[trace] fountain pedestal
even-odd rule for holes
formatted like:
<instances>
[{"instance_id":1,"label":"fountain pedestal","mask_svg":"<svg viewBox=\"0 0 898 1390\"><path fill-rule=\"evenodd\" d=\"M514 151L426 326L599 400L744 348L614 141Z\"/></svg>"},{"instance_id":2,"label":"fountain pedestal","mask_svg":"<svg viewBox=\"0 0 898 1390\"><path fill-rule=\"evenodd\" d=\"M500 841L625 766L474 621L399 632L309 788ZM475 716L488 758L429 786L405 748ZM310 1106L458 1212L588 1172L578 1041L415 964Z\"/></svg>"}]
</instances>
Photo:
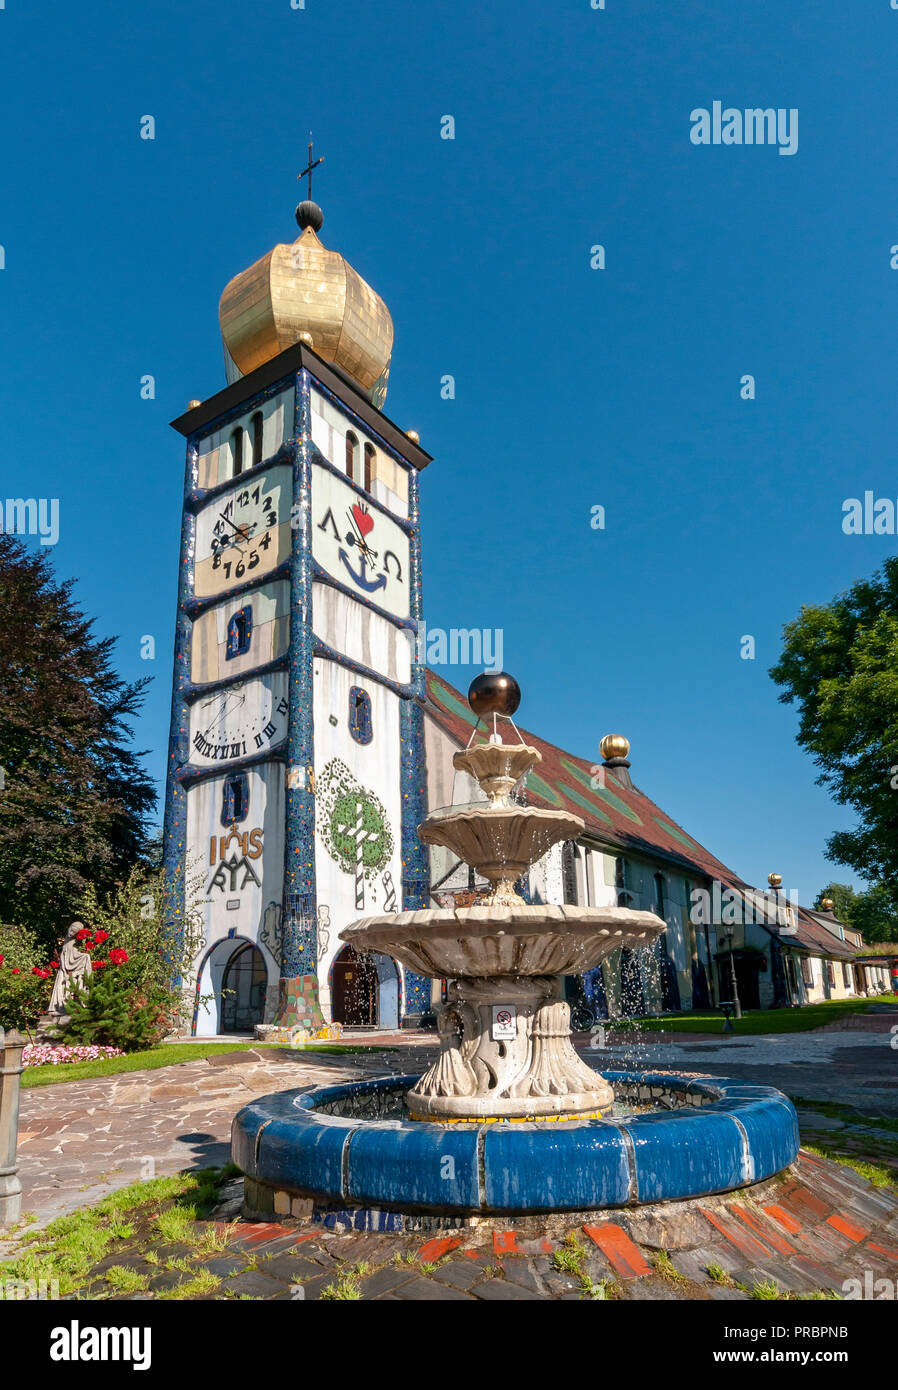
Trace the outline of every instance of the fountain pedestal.
<instances>
[{"instance_id":1,"label":"fountain pedestal","mask_svg":"<svg viewBox=\"0 0 898 1390\"><path fill-rule=\"evenodd\" d=\"M560 983L555 976L499 976L456 980L449 986L449 999L438 1016L441 1055L409 1093L408 1101L411 1118L454 1122L525 1118L600 1118L613 1104L613 1091L606 1081L580 1060L571 1043L569 1005L560 998Z\"/></svg>"}]
</instances>

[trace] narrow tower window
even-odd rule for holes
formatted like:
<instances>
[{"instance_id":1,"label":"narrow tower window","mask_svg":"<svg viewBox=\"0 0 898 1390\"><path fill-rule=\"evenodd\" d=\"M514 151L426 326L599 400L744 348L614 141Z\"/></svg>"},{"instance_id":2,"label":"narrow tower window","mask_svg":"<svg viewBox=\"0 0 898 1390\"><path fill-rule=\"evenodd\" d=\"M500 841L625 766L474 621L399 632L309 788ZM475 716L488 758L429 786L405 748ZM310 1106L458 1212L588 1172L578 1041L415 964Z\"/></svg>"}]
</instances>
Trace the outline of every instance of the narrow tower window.
<instances>
[{"instance_id":1,"label":"narrow tower window","mask_svg":"<svg viewBox=\"0 0 898 1390\"><path fill-rule=\"evenodd\" d=\"M349 728L351 736L357 743L365 745L372 741L373 736L371 702L370 695L360 687L352 686L349 693Z\"/></svg>"},{"instance_id":2,"label":"narrow tower window","mask_svg":"<svg viewBox=\"0 0 898 1390\"><path fill-rule=\"evenodd\" d=\"M239 655L245 654L249 650L252 633L252 608L247 606L234 613L228 621L227 630L226 659L229 660Z\"/></svg>"},{"instance_id":3,"label":"narrow tower window","mask_svg":"<svg viewBox=\"0 0 898 1390\"><path fill-rule=\"evenodd\" d=\"M261 411L257 411L253 415L250 422L252 433L253 442L252 447L252 466L259 464L262 460L263 454L263 416Z\"/></svg>"},{"instance_id":4,"label":"narrow tower window","mask_svg":"<svg viewBox=\"0 0 898 1390\"><path fill-rule=\"evenodd\" d=\"M376 452L373 445L367 442L364 446L364 487L366 491L370 492L372 487L373 467Z\"/></svg>"},{"instance_id":5,"label":"narrow tower window","mask_svg":"<svg viewBox=\"0 0 898 1390\"><path fill-rule=\"evenodd\" d=\"M243 429L238 427L231 433L231 448L234 465L234 476L241 474L243 470Z\"/></svg>"},{"instance_id":6,"label":"narrow tower window","mask_svg":"<svg viewBox=\"0 0 898 1390\"><path fill-rule=\"evenodd\" d=\"M245 820L247 816L249 807L249 796L247 773L241 772L232 774L225 779L223 790L223 802L221 820L222 824L226 826Z\"/></svg>"},{"instance_id":7,"label":"narrow tower window","mask_svg":"<svg viewBox=\"0 0 898 1390\"><path fill-rule=\"evenodd\" d=\"M356 460L359 446L359 442L356 436L351 433L347 433L346 438L346 451L345 464L346 474L351 480L355 481L356 477Z\"/></svg>"}]
</instances>

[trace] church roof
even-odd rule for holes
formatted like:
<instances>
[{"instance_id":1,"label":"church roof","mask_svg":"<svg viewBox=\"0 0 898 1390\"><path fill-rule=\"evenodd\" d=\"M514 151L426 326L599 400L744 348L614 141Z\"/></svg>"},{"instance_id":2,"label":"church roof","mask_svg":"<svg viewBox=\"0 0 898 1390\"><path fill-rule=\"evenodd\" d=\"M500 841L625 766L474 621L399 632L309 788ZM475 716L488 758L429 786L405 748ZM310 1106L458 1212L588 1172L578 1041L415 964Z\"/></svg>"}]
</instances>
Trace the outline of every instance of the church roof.
<instances>
[{"instance_id":1,"label":"church roof","mask_svg":"<svg viewBox=\"0 0 898 1390\"><path fill-rule=\"evenodd\" d=\"M638 788L624 786L612 768L604 767L604 787L592 787L594 763L563 750L530 731L520 727L522 738L540 751L543 760L526 776L527 797L531 803L571 812L583 818L586 835L624 851L665 859L680 869L721 883L738 891L751 891L751 886L707 850ZM463 695L429 668L426 672L427 711L448 736L464 748L477 722ZM815 921L807 910L799 908L796 932L784 938L785 944L817 954L847 959L855 956L853 948Z\"/></svg>"}]
</instances>

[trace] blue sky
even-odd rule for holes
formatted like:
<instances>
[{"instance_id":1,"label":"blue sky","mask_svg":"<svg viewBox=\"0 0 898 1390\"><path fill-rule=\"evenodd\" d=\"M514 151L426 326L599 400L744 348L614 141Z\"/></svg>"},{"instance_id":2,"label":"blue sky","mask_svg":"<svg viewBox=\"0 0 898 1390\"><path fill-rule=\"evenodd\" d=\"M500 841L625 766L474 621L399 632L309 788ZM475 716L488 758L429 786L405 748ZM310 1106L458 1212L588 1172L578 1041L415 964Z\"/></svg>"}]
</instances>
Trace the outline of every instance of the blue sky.
<instances>
[{"instance_id":1,"label":"blue sky","mask_svg":"<svg viewBox=\"0 0 898 1390\"><path fill-rule=\"evenodd\" d=\"M898 282L888 251L897 240L898 16L888 1L770 0L758 7L709 0L518 3L322 0L143 6L7 2L0 15L6 64L0 104L6 137L0 285L5 441L2 492L59 498L61 533L53 558L102 634L118 634L121 672L155 677L137 735L155 777L164 775L184 445L166 422L224 385L216 306L224 283L278 241L291 241L309 128L326 160L314 190L326 213L321 239L343 252L389 303L397 331L387 412L435 456L423 479L425 612L429 626L503 628L505 663L524 687L521 723L587 757L610 730L631 738L634 781L718 855L753 882L775 869L806 901L831 877L854 880L822 857L826 835L851 820L815 783L813 763L794 745L796 719L768 677L786 620L872 572L895 547L894 537L843 535L842 500L855 495L898 496L895 364ZM689 112L718 100L726 106L798 108L799 148L692 145ZM442 667L442 674L465 689L473 670ZM156 637L156 661L139 659L142 635ZM757 399L740 400L740 377L755 376ZM155 376L156 400L140 400L140 377ZM138 138L144 114L156 118L155 141ZM744 634L756 638L756 660L739 659ZM456 377L456 399L440 399L442 375ZM443 115L455 116L456 140L439 138ZM606 507L605 531L590 528L591 507ZM606 269L589 268L593 245L605 246Z\"/></svg>"}]
</instances>

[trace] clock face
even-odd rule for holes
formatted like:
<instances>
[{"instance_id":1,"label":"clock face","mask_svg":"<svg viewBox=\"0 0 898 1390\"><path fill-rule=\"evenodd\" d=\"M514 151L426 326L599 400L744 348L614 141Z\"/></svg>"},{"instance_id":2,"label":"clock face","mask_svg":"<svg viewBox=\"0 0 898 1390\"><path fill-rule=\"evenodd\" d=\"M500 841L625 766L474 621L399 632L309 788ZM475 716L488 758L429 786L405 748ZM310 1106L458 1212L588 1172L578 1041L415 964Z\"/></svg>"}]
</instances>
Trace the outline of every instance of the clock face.
<instances>
[{"instance_id":1,"label":"clock face","mask_svg":"<svg viewBox=\"0 0 898 1390\"><path fill-rule=\"evenodd\" d=\"M197 515L194 590L197 597L205 597L225 591L271 571L289 555L291 546L290 516L292 493L290 467L278 467L231 489L203 508Z\"/></svg>"},{"instance_id":2,"label":"clock face","mask_svg":"<svg viewBox=\"0 0 898 1390\"><path fill-rule=\"evenodd\" d=\"M274 747L283 742L287 735L288 723L287 672L275 672L270 675L231 685L206 696L199 696L190 709L190 762L196 765L208 766L254 755Z\"/></svg>"},{"instance_id":3,"label":"clock face","mask_svg":"<svg viewBox=\"0 0 898 1390\"><path fill-rule=\"evenodd\" d=\"M312 465L312 557L327 573L359 596L367 599L397 617L409 617L409 536L394 520L337 476L319 465Z\"/></svg>"}]
</instances>

